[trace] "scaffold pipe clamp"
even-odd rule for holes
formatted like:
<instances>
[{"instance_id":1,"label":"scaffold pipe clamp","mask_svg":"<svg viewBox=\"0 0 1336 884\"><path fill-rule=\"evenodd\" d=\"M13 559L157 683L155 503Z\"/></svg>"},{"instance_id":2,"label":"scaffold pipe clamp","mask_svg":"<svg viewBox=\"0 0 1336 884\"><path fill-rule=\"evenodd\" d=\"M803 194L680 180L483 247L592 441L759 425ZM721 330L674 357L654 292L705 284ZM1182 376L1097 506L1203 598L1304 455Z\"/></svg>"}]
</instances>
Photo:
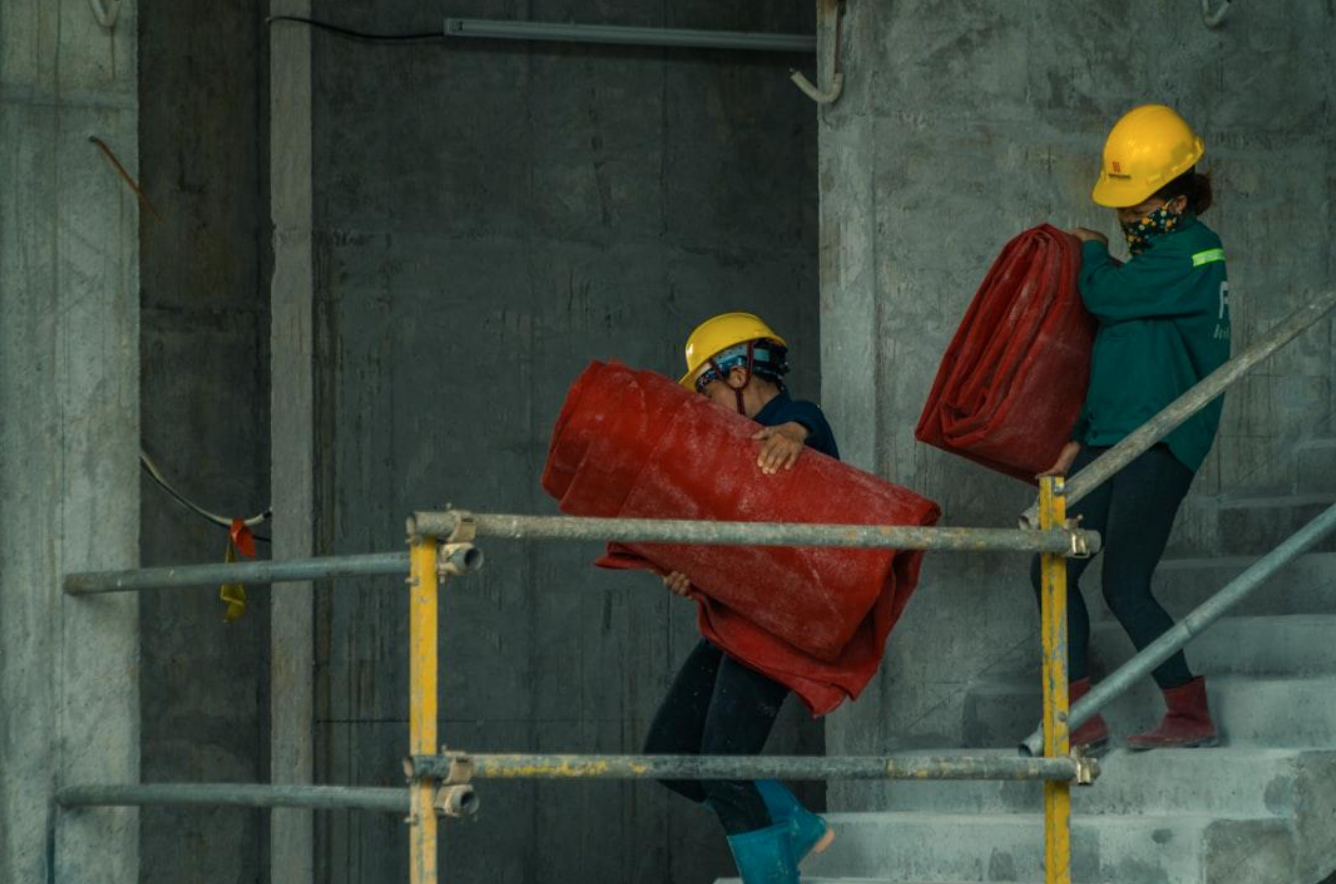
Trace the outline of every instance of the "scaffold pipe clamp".
<instances>
[{"instance_id":1,"label":"scaffold pipe clamp","mask_svg":"<svg viewBox=\"0 0 1336 884\"><path fill-rule=\"evenodd\" d=\"M440 576L463 576L478 571L483 565L485 560L483 551L477 548L471 543L447 543L442 546L439 559L438 572Z\"/></svg>"}]
</instances>

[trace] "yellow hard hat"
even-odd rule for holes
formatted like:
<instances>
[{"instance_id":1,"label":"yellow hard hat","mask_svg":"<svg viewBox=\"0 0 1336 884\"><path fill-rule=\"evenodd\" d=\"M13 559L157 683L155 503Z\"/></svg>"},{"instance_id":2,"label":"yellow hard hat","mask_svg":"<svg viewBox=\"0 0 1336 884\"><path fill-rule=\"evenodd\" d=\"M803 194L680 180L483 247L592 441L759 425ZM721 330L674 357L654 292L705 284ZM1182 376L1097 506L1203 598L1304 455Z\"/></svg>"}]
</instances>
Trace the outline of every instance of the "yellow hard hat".
<instances>
[{"instance_id":1,"label":"yellow hard hat","mask_svg":"<svg viewBox=\"0 0 1336 884\"><path fill-rule=\"evenodd\" d=\"M1138 205L1164 186L1193 167L1204 153L1204 142L1177 112L1165 105L1147 104L1133 109L1118 120L1111 131L1105 144L1100 175L1092 193L1093 201L1105 207L1118 208Z\"/></svg>"},{"instance_id":2,"label":"yellow hard hat","mask_svg":"<svg viewBox=\"0 0 1336 884\"><path fill-rule=\"evenodd\" d=\"M772 330L763 320L753 314L740 312L733 312L718 315L703 322L689 336L685 348L687 372L679 382L683 386L693 390L695 378L710 359L723 351L740 344L763 339L773 341L787 349L787 342Z\"/></svg>"}]
</instances>

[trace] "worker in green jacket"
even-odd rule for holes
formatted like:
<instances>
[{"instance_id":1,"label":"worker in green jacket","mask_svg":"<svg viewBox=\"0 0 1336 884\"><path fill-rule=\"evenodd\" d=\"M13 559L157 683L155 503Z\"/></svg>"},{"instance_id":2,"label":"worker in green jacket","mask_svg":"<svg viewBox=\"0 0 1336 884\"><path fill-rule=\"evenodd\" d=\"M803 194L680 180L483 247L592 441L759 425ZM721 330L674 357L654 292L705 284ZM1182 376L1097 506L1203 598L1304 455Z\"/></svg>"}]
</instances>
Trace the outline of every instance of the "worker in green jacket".
<instances>
[{"instance_id":1,"label":"worker in green jacket","mask_svg":"<svg viewBox=\"0 0 1336 884\"><path fill-rule=\"evenodd\" d=\"M1105 146L1101 173L1092 196L1097 204L1114 208L1133 257L1123 265L1110 257L1106 236L1081 227L1072 232L1083 242L1079 289L1084 304L1098 322L1087 396L1072 437L1055 464L1041 475L1062 475L1079 471L1225 362L1230 356L1230 308L1225 256L1219 237L1198 218L1211 204L1210 180L1194 170L1205 149L1202 141L1176 112L1164 105L1145 105L1128 112L1113 128ZM1217 399L1072 508L1084 526L1103 535L1103 592L1109 606L1139 651L1173 626L1173 619L1151 594L1151 578L1164 551L1176 513L1211 446L1219 426L1223 401ZM1215 745L1218 735L1209 713L1205 680L1192 674L1181 650L1152 673L1168 707L1162 723L1150 732L1126 738L1131 749ZM1089 619L1078 583L1088 561L1069 560L1069 675L1072 702L1090 690L1087 662ZM1103 718L1097 715L1072 732L1071 743L1098 752L1109 744L1109 731ZM1037 558L1031 573L1035 588L1040 587Z\"/></svg>"}]
</instances>

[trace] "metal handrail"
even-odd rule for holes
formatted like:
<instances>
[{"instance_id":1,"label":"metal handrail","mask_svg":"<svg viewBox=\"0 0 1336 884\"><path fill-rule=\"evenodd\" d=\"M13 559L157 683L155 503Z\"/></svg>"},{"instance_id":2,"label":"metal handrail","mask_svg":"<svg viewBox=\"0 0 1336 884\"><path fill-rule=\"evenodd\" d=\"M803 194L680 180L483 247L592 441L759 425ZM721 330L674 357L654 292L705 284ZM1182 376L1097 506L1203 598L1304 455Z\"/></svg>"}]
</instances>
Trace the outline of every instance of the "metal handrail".
<instances>
[{"instance_id":1,"label":"metal handrail","mask_svg":"<svg viewBox=\"0 0 1336 884\"><path fill-rule=\"evenodd\" d=\"M554 539L730 545L883 548L904 550L1009 551L1084 556L1099 551L1101 541L1098 532L1062 528L1045 531L1014 529L934 528L856 524L824 524L592 518L469 513L462 510L416 513L412 530L449 540L468 530L470 535L517 539ZM296 582L331 578L404 574L409 569L409 554L404 551L285 560L223 563L67 574L62 589L70 596L218 585L224 583Z\"/></svg>"},{"instance_id":2,"label":"metal handrail","mask_svg":"<svg viewBox=\"0 0 1336 884\"><path fill-rule=\"evenodd\" d=\"M1067 480L1066 493L1068 508L1073 506L1223 393L1258 365L1336 308L1336 288L1321 295L1273 328L1245 352L1233 358L1207 376L1135 431ZM1021 516L1021 527L1037 527L1038 504L1027 509Z\"/></svg>"},{"instance_id":3,"label":"metal handrail","mask_svg":"<svg viewBox=\"0 0 1336 884\"><path fill-rule=\"evenodd\" d=\"M408 522L408 533L436 536L448 541L471 541L475 536L530 540L590 540L619 542L767 546L873 548L905 550L1005 551L1084 556L1099 551L1100 539L1098 533L1061 527L1049 530L935 527L892 525L787 523L496 514L473 513L465 510L415 512Z\"/></svg>"},{"instance_id":4,"label":"metal handrail","mask_svg":"<svg viewBox=\"0 0 1336 884\"><path fill-rule=\"evenodd\" d=\"M1245 352L1225 363L1069 480L1066 487L1066 505L1074 505L1244 377L1259 364L1336 308L1336 289L1325 292L1278 324ZM1068 712L1068 729L1081 725L1179 650L1257 588L1278 569L1305 552L1336 527L1336 507L1331 508L1262 559L1092 689ZM1043 748L1045 728L1043 724L1020 745L1021 754L1039 755ZM1021 527L1038 526L1041 506L1037 503L1020 516Z\"/></svg>"},{"instance_id":5,"label":"metal handrail","mask_svg":"<svg viewBox=\"0 0 1336 884\"><path fill-rule=\"evenodd\" d=\"M412 758L412 777L450 780L452 785L465 785L479 779L687 780L768 779L838 781L869 780L958 780L1092 782L1099 770L1096 760L1085 758L1027 758L990 755L779 756L604 755L500 753L453 753ZM55 800L61 807L126 806L196 806L295 807L326 810L351 809L405 813L411 808L409 788L251 783L147 783L68 786L59 790Z\"/></svg>"},{"instance_id":6,"label":"metal handrail","mask_svg":"<svg viewBox=\"0 0 1336 884\"><path fill-rule=\"evenodd\" d=\"M409 568L409 555L406 551L370 554L331 556L284 560L248 561L148 568L101 572L72 573L65 576L62 583L65 594L78 595L142 591L151 589L201 587L232 583L300 582L331 578L404 574Z\"/></svg>"},{"instance_id":7,"label":"metal handrail","mask_svg":"<svg viewBox=\"0 0 1336 884\"><path fill-rule=\"evenodd\" d=\"M404 814L409 810L409 792L404 788L242 783L149 783L145 784L112 784L69 786L57 791L56 803L63 807L128 806L233 806L261 808L284 807L319 809L357 809Z\"/></svg>"},{"instance_id":8,"label":"metal handrail","mask_svg":"<svg viewBox=\"0 0 1336 884\"><path fill-rule=\"evenodd\" d=\"M1066 649L1066 557L1089 555L1100 548L1099 534L1074 528L1066 519L1062 478L1042 479L1042 530L934 528L856 524L832 525L474 514L461 510L416 513L408 520L409 552L224 565L205 565L66 575L64 592L77 595L248 580L290 582L350 576L409 573L409 749L407 790L251 784L126 784L73 786L59 791L58 802L65 807L155 804L222 804L250 806L350 807L408 813L411 884L435 884L438 880L438 815L465 816L479 806L471 785L472 778L713 779L742 776L799 779L899 779L1042 780L1045 785L1045 873L1048 884L1070 884L1070 785L1092 783L1099 769L1092 760L1068 756ZM622 542L975 551L997 550L1041 553L1045 583L1041 606L1044 614L1045 757L955 756L816 757L467 755L438 753L439 634L440 588L445 578L469 573L481 565L481 552L471 542L480 536L541 540L613 540Z\"/></svg>"},{"instance_id":9,"label":"metal handrail","mask_svg":"<svg viewBox=\"0 0 1336 884\"><path fill-rule=\"evenodd\" d=\"M1310 550L1336 528L1336 505L1333 505L1254 564L1182 619L1174 626L1095 686L1069 710L1069 727L1074 729L1090 719L1110 702L1120 696L1249 596L1284 566ZM1042 730L1037 728L1020 747L1023 754L1037 756L1041 754Z\"/></svg>"},{"instance_id":10,"label":"metal handrail","mask_svg":"<svg viewBox=\"0 0 1336 884\"><path fill-rule=\"evenodd\" d=\"M462 764L470 771L469 779L605 779L628 780L664 779L681 780L756 779L809 780L1029 780L1090 782L1099 769L1087 758L1061 757L1053 758L957 754L924 755L907 753L881 756L760 756L451 753L410 759L414 774L445 779Z\"/></svg>"}]
</instances>

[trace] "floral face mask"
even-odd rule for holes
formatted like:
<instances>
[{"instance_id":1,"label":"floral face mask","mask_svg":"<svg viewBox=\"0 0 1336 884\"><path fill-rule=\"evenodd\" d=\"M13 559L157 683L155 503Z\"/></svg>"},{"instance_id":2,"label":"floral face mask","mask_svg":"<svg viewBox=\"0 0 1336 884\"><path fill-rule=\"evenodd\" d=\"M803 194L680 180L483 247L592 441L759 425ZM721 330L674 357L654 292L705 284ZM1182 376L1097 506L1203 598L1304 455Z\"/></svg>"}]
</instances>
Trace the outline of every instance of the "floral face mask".
<instances>
[{"instance_id":1,"label":"floral face mask","mask_svg":"<svg viewBox=\"0 0 1336 884\"><path fill-rule=\"evenodd\" d=\"M1141 219L1129 222L1123 222L1121 226L1132 254L1138 255L1150 248L1153 240L1176 229L1180 222L1181 216L1171 211L1167 205L1156 209Z\"/></svg>"}]
</instances>

